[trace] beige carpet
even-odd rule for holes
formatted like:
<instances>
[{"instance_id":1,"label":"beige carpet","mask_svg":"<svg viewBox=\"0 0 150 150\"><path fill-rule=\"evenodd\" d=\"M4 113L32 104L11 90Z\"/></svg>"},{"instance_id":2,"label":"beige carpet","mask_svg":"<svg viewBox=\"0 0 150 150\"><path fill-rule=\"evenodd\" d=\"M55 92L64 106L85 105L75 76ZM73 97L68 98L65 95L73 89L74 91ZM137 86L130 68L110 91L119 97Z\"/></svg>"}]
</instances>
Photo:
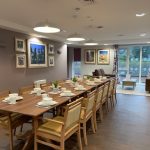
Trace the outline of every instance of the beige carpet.
<instances>
[{"instance_id":1,"label":"beige carpet","mask_svg":"<svg viewBox=\"0 0 150 150\"><path fill-rule=\"evenodd\" d=\"M132 87L127 87L127 86L122 89L122 85L120 84L118 85L117 86L117 93L125 94L134 95L135 95L150 96L150 93L146 92L145 89L145 85L143 84L137 84L134 90L133 89Z\"/></svg>"}]
</instances>

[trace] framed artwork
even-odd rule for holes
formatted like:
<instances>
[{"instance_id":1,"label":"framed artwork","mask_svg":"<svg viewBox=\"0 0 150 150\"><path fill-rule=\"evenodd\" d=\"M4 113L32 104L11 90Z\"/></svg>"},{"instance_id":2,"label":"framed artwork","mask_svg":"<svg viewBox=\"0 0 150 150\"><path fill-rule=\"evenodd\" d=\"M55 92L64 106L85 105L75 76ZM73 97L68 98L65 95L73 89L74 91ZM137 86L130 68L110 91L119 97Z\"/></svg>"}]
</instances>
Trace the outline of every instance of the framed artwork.
<instances>
[{"instance_id":1,"label":"framed artwork","mask_svg":"<svg viewBox=\"0 0 150 150\"><path fill-rule=\"evenodd\" d=\"M26 52L26 46L25 41L26 40L22 39L15 38L15 50L19 52Z\"/></svg>"},{"instance_id":2,"label":"framed artwork","mask_svg":"<svg viewBox=\"0 0 150 150\"><path fill-rule=\"evenodd\" d=\"M54 54L54 45L50 44L48 46L48 54Z\"/></svg>"},{"instance_id":3,"label":"framed artwork","mask_svg":"<svg viewBox=\"0 0 150 150\"><path fill-rule=\"evenodd\" d=\"M54 56L49 56L48 58L49 66L54 66Z\"/></svg>"},{"instance_id":4,"label":"framed artwork","mask_svg":"<svg viewBox=\"0 0 150 150\"><path fill-rule=\"evenodd\" d=\"M26 54L16 54L16 68L26 68Z\"/></svg>"},{"instance_id":5,"label":"framed artwork","mask_svg":"<svg viewBox=\"0 0 150 150\"><path fill-rule=\"evenodd\" d=\"M47 45L41 42L34 42L29 40L28 43L28 67L30 68L34 68L47 67Z\"/></svg>"},{"instance_id":6,"label":"framed artwork","mask_svg":"<svg viewBox=\"0 0 150 150\"><path fill-rule=\"evenodd\" d=\"M109 58L110 60L110 51L108 50L103 49L105 50L98 50L97 55L98 55L97 58L98 58L97 63L100 64L105 65L106 63L106 65L110 63L109 60L110 62Z\"/></svg>"},{"instance_id":7,"label":"framed artwork","mask_svg":"<svg viewBox=\"0 0 150 150\"><path fill-rule=\"evenodd\" d=\"M95 64L96 62L96 50L92 50L89 49L84 51L85 52L84 55L85 55L84 60L86 64Z\"/></svg>"}]
</instances>

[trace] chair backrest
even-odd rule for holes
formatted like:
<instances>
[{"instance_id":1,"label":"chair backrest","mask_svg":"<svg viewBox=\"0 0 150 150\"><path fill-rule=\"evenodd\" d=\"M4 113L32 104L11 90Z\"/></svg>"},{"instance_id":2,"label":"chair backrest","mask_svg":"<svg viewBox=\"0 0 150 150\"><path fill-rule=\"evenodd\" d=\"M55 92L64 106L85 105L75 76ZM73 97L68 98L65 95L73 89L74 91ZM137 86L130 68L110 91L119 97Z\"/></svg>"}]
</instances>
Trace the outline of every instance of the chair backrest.
<instances>
[{"instance_id":1,"label":"chair backrest","mask_svg":"<svg viewBox=\"0 0 150 150\"><path fill-rule=\"evenodd\" d=\"M85 116L92 112L92 111L94 108L94 107L96 100L96 90L93 91L89 93L88 92L87 98L84 98L83 103L84 103L85 111Z\"/></svg>"},{"instance_id":2,"label":"chair backrest","mask_svg":"<svg viewBox=\"0 0 150 150\"><path fill-rule=\"evenodd\" d=\"M28 86L27 86L19 88L19 95L23 95L28 94L33 90L34 86L35 85L30 85Z\"/></svg>"},{"instance_id":3,"label":"chair backrest","mask_svg":"<svg viewBox=\"0 0 150 150\"><path fill-rule=\"evenodd\" d=\"M9 97L10 91L8 90L3 90L5 91L1 91L0 94L0 101L7 97L8 95Z\"/></svg>"},{"instance_id":4,"label":"chair backrest","mask_svg":"<svg viewBox=\"0 0 150 150\"><path fill-rule=\"evenodd\" d=\"M104 89L104 85L103 85L99 87L97 91L97 93L96 104L97 104L101 103Z\"/></svg>"},{"instance_id":5,"label":"chair backrest","mask_svg":"<svg viewBox=\"0 0 150 150\"><path fill-rule=\"evenodd\" d=\"M117 79L113 78L110 80L109 90L108 97L110 97L113 93L114 88L116 80Z\"/></svg>"},{"instance_id":6,"label":"chair backrest","mask_svg":"<svg viewBox=\"0 0 150 150\"><path fill-rule=\"evenodd\" d=\"M42 83L44 84L40 84L40 88L43 90L48 90L50 88L51 84L52 83Z\"/></svg>"},{"instance_id":7,"label":"chair backrest","mask_svg":"<svg viewBox=\"0 0 150 150\"><path fill-rule=\"evenodd\" d=\"M74 126L74 125L79 124L80 120L81 106L81 102L83 99L83 97L80 98L68 104L67 105L66 110L64 116L64 120L65 126L64 124L64 129L67 129Z\"/></svg>"},{"instance_id":8,"label":"chair backrest","mask_svg":"<svg viewBox=\"0 0 150 150\"><path fill-rule=\"evenodd\" d=\"M46 79L42 79L44 80L40 80L34 81L34 87L39 88L40 88L40 85L46 83Z\"/></svg>"},{"instance_id":9,"label":"chair backrest","mask_svg":"<svg viewBox=\"0 0 150 150\"><path fill-rule=\"evenodd\" d=\"M104 84L104 88L102 100L103 102L107 100L108 96L108 92L110 83L110 81L109 81Z\"/></svg>"}]
</instances>

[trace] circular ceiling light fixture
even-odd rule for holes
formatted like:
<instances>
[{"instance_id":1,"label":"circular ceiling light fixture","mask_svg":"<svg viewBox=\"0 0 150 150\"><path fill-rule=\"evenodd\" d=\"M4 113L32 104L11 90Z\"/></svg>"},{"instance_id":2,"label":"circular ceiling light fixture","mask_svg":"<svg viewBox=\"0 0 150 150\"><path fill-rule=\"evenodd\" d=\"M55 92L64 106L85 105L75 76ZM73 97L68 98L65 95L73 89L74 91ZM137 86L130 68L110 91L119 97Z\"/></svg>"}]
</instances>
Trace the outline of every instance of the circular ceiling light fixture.
<instances>
[{"instance_id":1,"label":"circular ceiling light fixture","mask_svg":"<svg viewBox=\"0 0 150 150\"><path fill-rule=\"evenodd\" d=\"M146 33L142 33L142 34L139 35L143 37L146 36Z\"/></svg>"},{"instance_id":2,"label":"circular ceiling light fixture","mask_svg":"<svg viewBox=\"0 0 150 150\"><path fill-rule=\"evenodd\" d=\"M33 27L34 31L35 31L43 33L57 33L61 31L60 29L52 25L47 22L45 22L37 24L34 28Z\"/></svg>"},{"instance_id":3,"label":"circular ceiling light fixture","mask_svg":"<svg viewBox=\"0 0 150 150\"><path fill-rule=\"evenodd\" d=\"M142 17L146 15L145 13L140 13L135 15L137 16L135 17Z\"/></svg>"},{"instance_id":4,"label":"circular ceiling light fixture","mask_svg":"<svg viewBox=\"0 0 150 150\"><path fill-rule=\"evenodd\" d=\"M84 45L91 46L98 45L98 43L93 41L94 40L88 40L88 41L84 43Z\"/></svg>"},{"instance_id":5,"label":"circular ceiling light fixture","mask_svg":"<svg viewBox=\"0 0 150 150\"><path fill-rule=\"evenodd\" d=\"M84 38L79 34L76 33L71 35L66 39L69 41L75 41L73 42L80 41L84 41L86 39Z\"/></svg>"}]
</instances>

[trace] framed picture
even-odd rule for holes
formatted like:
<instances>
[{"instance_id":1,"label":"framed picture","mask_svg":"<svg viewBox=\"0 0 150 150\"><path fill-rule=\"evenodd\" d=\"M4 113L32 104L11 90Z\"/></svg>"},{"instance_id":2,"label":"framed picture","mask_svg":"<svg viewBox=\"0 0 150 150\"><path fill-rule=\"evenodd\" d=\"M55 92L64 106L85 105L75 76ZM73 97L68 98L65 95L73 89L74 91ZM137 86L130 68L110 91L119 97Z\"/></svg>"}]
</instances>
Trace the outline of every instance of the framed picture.
<instances>
[{"instance_id":1,"label":"framed picture","mask_svg":"<svg viewBox=\"0 0 150 150\"><path fill-rule=\"evenodd\" d=\"M26 54L16 54L16 68L26 68Z\"/></svg>"},{"instance_id":2,"label":"framed picture","mask_svg":"<svg viewBox=\"0 0 150 150\"><path fill-rule=\"evenodd\" d=\"M28 67L30 68L34 68L47 67L47 45L41 42L34 42L29 40L28 43Z\"/></svg>"},{"instance_id":3,"label":"framed picture","mask_svg":"<svg viewBox=\"0 0 150 150\"><path fill-rule=\"evenodd\" d=\"M89 49L84 51L85 52L84 55L85 55L84 60L86 64L95 64L96 62L96 53L95 55L96 51L97 50L92 50Z\"/></svg>"},{"instance_id":4,"label":"framed picture","mask_svg":"<svg viewBox=\"0 0 150 150\"><path fill-rule=\"evenodd\" d=\"M54 66L54 56L49 56L48 58L49 66Z\"/></svg>"},{"instance_id":5,"label":"framed picture","mask_svg":"<svg viewBox=\"0 0 150 150\"><path fill-rule=\"evenodd\" d=\"M107 50L103 49L105 50L98 50L97 56L98 54L97 58L99 59L97 60L98 64L100 64L105 65L106 63L106 65L110 63L109 60L110 62L109 58L110 60L110 52L111 51Z\"/></svg>"},{"instance_id":6,"label":"framed picture","mask_svg":"<svg viewBox=\"0 0 150 150\"><path fill-rule=\"evenodd\" d=\"M26 46L25 41L26 40L22 39L15 38L15 50L19 52L26 52Z\"/></svg>"},{"instance_id":7,"label":"framed picture","mask_svg":"<svg viewBox=\"0 0 150 150\"><path fill-rule=\"evenodd\" d=\"M54 54L54 45L50 44L48 46L48 54Z\"/></svg>"}]
</instances>

